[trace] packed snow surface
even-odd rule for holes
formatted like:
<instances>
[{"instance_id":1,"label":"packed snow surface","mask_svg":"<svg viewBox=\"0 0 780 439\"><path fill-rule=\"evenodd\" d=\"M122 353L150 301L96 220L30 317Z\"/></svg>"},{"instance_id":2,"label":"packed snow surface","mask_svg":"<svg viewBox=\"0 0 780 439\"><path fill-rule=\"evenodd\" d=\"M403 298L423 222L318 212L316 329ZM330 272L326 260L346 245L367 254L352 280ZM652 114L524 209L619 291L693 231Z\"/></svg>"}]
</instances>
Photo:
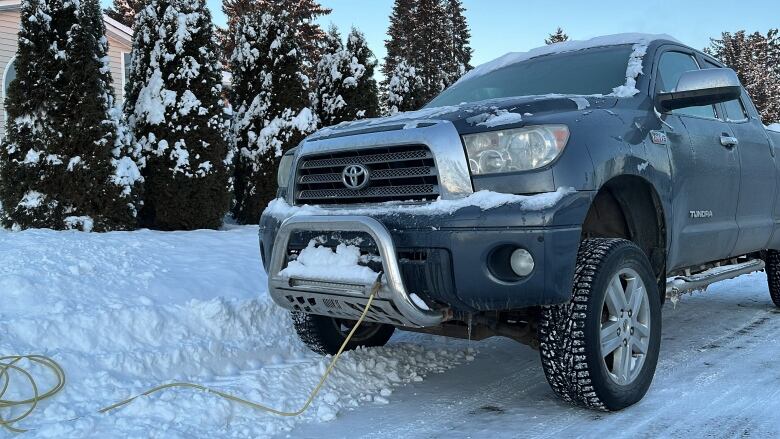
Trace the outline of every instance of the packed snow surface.
<instances>
[{"instance_id":1,"label":"packed snow surface","mask_svg":"<svg viewBox=\"0 0 780 439\"><path fill-rule=\"evenodd\" d=\"M0 231L0 355L37 353L51 356L64 367L67 383L62 393L38 407L33 416L18 426L36 429L23 437L62 438L197 438L216 437L257 438L281 434L302 423L331 421L360 406L391 403L396 389L466 362L467 354L463 345L446 341L432 343L433 337L402 335L383 348L346 353L309 412L298 418L283 418L255 411L194 390L171 390L143 398L108 415L96 415L97 409L172 380L197 382L281 409L298 410L324 371L328 360L311 352L296 337L288 313L274 305L267 294L266 279L259 258L257 226L225 230L165 233L146 231L99 234L37 230L21 232ZM23 377L15 377L9 396L26 396ZM49 383L44 371L38 369L42 386ZM0 437L9 437L1 428Z\"/></svg>"},{"instance_id":2,"label":"packed snow surface","mask_svg":"<svg viewBox=\"0 0 780 439\"><path fill-rule=\"evenodd\" d=\"M659 365L653 383L644 399L636 405L618 413L602 413L573 407L558 400L549 388L540 364L538 352L508 339L496 338L473 344L479 350L475 360L441 375L433 376L423 384L397 390L387 406L364 406L325 425L301 424L288 435L292 438L350 437L382 439L413 438L455 439L468 438L668 438L679 439L702 438L780 438L780 426L777 415L780 404L780 369L776 366L780 353L780 312L770 301L765 274L757 273L713 285L704 293L684 296L676 306L668 303L663 307L663 334Z\"/></svg>"},{"instance_id":3,"label":"packed snow surface","mask_svg":"<svg viewBox=\"0 0 780 439\"><path fill-rule=\"evenodd\" d=\"M509 204L518 204L529 210L540 210L554 206L566 196L575 192L574 188L559 188L558 191L527 196L500 193L483 190L459 199L447 200L440 199L431 203L421 204L405 204L397 202L380 203L370 207L340 208L325 208L307 205L301 206L291 206L283 198L278 198L272 201L264 213L280 220L299 215L384 215L403 214L426 215L450 215L459 210L471 207L475 207L485 211Z\"/></svg>"}]
</instances>

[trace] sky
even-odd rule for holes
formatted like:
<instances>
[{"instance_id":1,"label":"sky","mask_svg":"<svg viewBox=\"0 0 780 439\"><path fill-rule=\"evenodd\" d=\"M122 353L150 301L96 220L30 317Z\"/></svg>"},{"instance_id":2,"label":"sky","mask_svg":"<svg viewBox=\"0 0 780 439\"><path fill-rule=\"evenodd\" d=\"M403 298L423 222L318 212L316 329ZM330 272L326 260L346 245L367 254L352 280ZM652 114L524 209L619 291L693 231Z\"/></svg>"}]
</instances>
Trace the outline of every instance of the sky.
<instances>
[{"instance_id":1,"label":"sky","mask_svg":"<svg viewBox=\"0 0 780 439\"><path fill-rule=\"evenodd\" d=\"M544 38L560 26L574 39L587 39L595 36L627 32L666 33L700 50L709 44L709 38L719 36L722 31L748 30L765 32L771 28L780 27L780 0L745 0L737 2L733 0L644 0L640 1L614 0L567 0L545 1L510 0L464 0L467 18L472 31L473 64L477 65L491 60L511 51L525 51L544 44ZM320 4L333 9L333 13L319 20L324 27L334 22L345 34L353 24L365 33L370 47L380 60L385 56L384 41L394 0L321 0ZM224 24L225 18L221 11L221 0L207 0L216 24ZM101 0L107 4L112 0Z\"/></svg>"}]
</instances>

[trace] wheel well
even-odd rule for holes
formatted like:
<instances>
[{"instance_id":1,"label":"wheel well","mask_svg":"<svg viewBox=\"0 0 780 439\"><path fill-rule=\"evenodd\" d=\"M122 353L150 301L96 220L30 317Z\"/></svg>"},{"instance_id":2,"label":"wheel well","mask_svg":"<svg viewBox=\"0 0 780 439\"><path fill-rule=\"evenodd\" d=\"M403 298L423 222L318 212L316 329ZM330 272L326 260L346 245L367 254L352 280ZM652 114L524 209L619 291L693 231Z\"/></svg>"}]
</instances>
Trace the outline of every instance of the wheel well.
<instances>
[{"instance_id":1,"label":"wheel well","mask_svg":"<svg viewBox=\"0 0 780 439\"><path fill-rule=\"evenodd\" d=\"M592 204L583 225L583 238L621 238L630 240L640 247L648 257L660 285L665 284L666 272L666 231L663 207L653 186L645 180L635 176L622 176L612 179L601 187Z\"/></svg>"}]
</instances>

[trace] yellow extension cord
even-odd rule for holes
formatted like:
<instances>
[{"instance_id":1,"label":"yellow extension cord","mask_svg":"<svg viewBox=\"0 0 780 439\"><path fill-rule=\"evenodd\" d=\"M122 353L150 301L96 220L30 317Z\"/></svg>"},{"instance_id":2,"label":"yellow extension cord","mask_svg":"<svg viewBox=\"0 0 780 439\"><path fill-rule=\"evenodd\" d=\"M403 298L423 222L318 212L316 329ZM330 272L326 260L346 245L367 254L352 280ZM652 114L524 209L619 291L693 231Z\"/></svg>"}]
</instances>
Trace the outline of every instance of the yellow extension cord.
<instances>
[{"instance_id":1,"label":"yellow extension cord","mask_svg":"<svg viewBox=\"0 0 780 439\"><path fill-rule=\"evenodd\" d=\"M3 382L0 392L0 410L26 406L30 406L20 415L5 419L0 415L0 425L10 431L16 433L22 433L29 430L20 429L13 426L31 415L39 403L54 396L64 388L65 382L65 374L61 366L52 359L37 355L0 356L0 378ZM298 411L288 412L279 410L234 396L221 391L197 384L182 382L178 382L157 386L142 393L99 410L98 413L106 413L126 405L140 397L149 395L170 388L188 388L200 390L257 410L265 411L282 417L294 417L303 414L310 406L334 368L343 352L366 317L374 299L382 286L380 273L372 288L365 307L360 317L349 333L318 383L302 407ZM49 369L53 373L57 381L56 385L44 393L40 393L38 386L32 374L17 364L24 359ZM10 385L11 376L8 371L13 371L23 376L28 380L33 391L33 396L25 400L8 400L2 399Z\"/></svg>"}]
</instances>

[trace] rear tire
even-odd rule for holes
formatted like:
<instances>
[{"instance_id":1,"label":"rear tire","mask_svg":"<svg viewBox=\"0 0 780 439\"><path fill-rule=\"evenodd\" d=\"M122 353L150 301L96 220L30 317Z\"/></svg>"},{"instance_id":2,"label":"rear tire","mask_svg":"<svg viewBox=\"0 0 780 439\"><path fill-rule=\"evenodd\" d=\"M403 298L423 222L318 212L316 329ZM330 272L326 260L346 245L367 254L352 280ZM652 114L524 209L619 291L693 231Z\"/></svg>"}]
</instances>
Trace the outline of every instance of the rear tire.
<instances>
[{"instance_id":1,"label":"rear tire","mask_svg":"<svg viewBox=\"0 0 780 439\"><path fill-rule=\"evenodd\" d=\"M767 276L769 290L772 300L777 307L780 307L780 252L773 250L768 250L766 258L766 265L765 269Z\"/></svg>"},{"instance_id":2,"label":"rear tire","mask_svg":"<svg viewBox=\"0 0 780 439\"><path fill-rule=\"evenodd\" d=\"M573 297L571 303L543 308L539 328L540 348L543 368L547 379L554 392L562 399L589 408L612 411L620 410L634 404L643 398L652 383L659 355L661 335L661 302L657 284L650 264L644 252L631 242L623 239L587 239L581 243L575 272Z\"/></svg>"},{"instance_id":3,"label":"rear tire","mask_svg":"<svg viewBox=\"0 0 780 439\"><path fill-rule=\"evenodd\" d=\"M315 352L324 355L335 355L343 343L355 322L328 317L297 312L291 312L294 326L297 333L302 342ZM346 347L346 351L353 350L359 347L380 347L385 345L393 335L395 327L386 324L372 323L364 321Z\"/></svg>"}]
</instances>

